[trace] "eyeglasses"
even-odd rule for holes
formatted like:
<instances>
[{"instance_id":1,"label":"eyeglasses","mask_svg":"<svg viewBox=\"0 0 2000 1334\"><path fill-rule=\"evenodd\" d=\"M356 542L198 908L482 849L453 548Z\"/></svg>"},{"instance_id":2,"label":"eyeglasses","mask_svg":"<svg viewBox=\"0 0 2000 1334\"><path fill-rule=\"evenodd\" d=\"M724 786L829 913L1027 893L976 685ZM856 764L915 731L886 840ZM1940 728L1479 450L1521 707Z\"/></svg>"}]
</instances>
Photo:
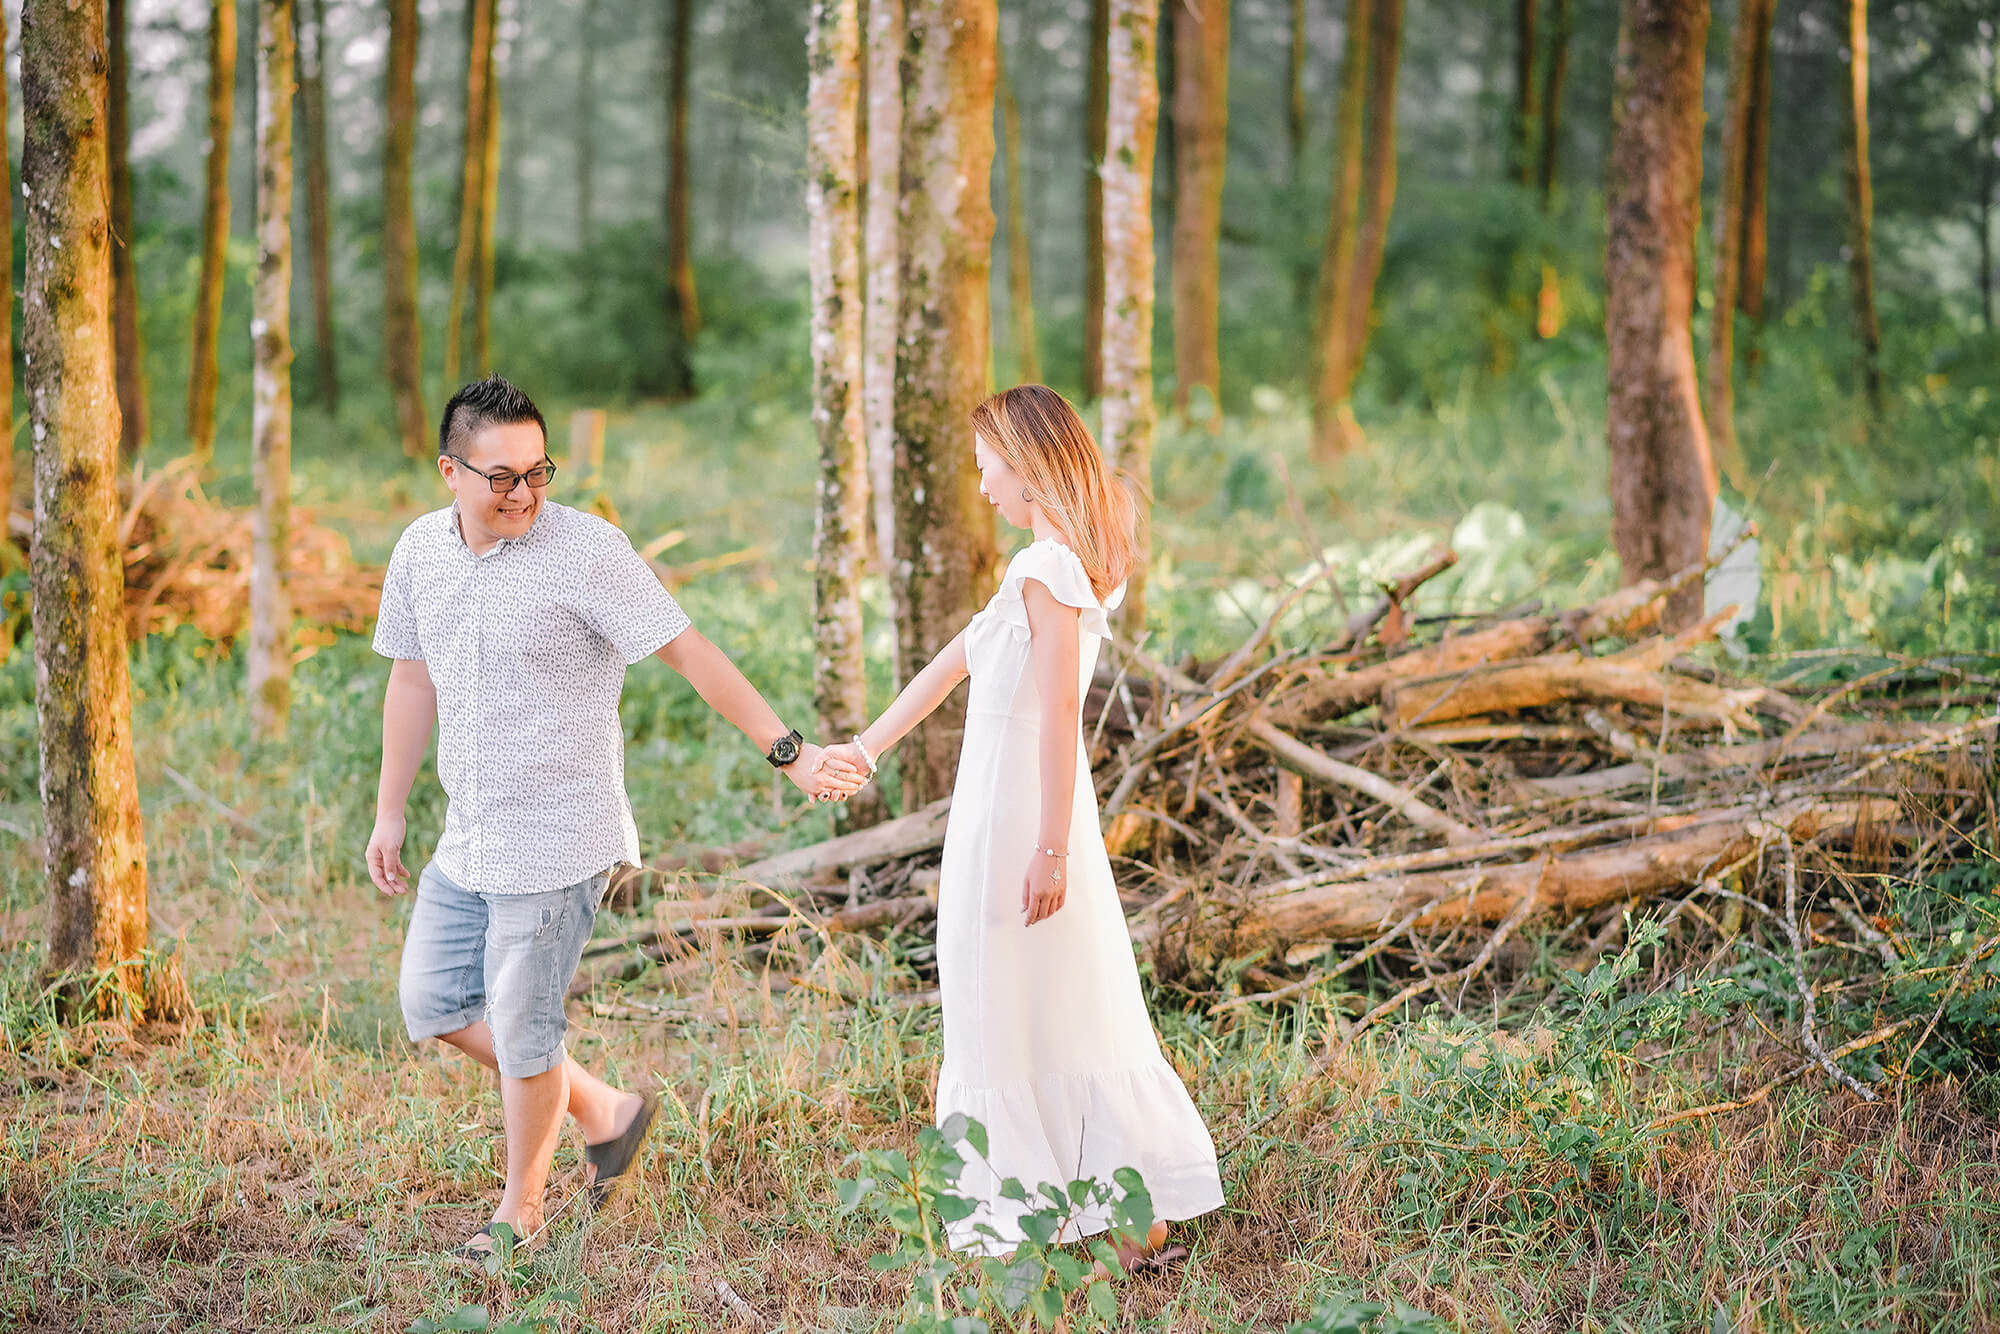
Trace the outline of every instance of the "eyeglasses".
<instances>
[{"instance_id":1,"label":"eyeglasses","mask_svg":"<svg viewBox=\"0 0 2000 1334\"><path fill-rule=\"evenodd\" d=\"M539 490L548 486L557 470L556 465L547 460L522 473L505 470L489 473L471 465L459 456L447 455L460 466L487 480L494 493L503 495L511 493L519 483L525 481L531 489Z\"/></svg>"}]
</instances>

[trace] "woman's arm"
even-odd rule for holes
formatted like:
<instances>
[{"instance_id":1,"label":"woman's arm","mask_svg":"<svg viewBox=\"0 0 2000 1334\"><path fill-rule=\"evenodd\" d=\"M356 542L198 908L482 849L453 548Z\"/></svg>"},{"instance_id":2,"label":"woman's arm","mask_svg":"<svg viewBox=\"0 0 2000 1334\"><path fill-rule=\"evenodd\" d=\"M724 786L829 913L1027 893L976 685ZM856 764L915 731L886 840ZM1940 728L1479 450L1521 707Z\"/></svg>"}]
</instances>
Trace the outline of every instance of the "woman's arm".
<instances>
[{"instance_id":1,"label":"woman's arm","mask_svg":"<svg viewBox=\"0 0 2000 1334\"><path fill-rule=\"evenodd\" d=\"M1081 703L1080 675L1079 609L1060 602L1043 582L1028 578L1022 586L1030 628L1032 668L1040 704L1040 814L1037 844L1024 878L1023 908L1030 927L1062 908L1066 897L1070 829L1072 822Z\"/></svg>"},{"instance_id":2,"label":"woman's arm","mask_svg":"<svg viewBox=\"0 0 2000 1334\"><path fill-rule=\"evenodd\" d=\"M969 674L964 643L965 631L961 630L904 688L888 708L861 733L860 739L868 755L877 761L919 723L933 712ZM830 747L830 751L839 752L841 747Z\"/></svg>"}]
</instances>

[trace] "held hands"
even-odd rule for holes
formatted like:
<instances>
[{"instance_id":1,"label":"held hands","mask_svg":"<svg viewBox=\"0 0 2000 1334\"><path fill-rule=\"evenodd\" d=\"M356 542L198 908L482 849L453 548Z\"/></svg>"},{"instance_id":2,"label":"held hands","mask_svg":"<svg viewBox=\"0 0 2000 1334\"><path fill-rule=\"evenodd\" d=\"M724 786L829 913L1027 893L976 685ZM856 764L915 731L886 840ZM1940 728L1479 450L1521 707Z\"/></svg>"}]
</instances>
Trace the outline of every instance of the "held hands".
<instances>
[{"instance_id":1,"label":"held hands","mask_svg":"<svg viewBox=\"0 0 2000 1334\"><path fill-rule=\"evenodd\" d=\"M1038 845L1031 856L1027 872L1024 876L1022 904L1027 926L1031 926L1051 916L1063 907L1066 900L1068 858L1064 855L1051 855L1048 850Z\"/></svg>"},{"instance_id":2,"label":"held hands","mask_svg":"<svg viewBox=\"0 0 2000 1334\"><path fill-rule=\"evenodd\" d=\"M406 831L406 820L402 815L391 816L379 815L367 845L366 860L371 878L382 894L393 896L407 892L410 886L410 876L403 864L400 854Z\"/></svg>"},{"instance_id":3,"label":"held hands","mask_svg":"<svg viewBox=\"0 0 2000 1334\"><path fill-rule=\"evenodd\" d=\"M800 747L799 758L782 771L813 802L844 801L868 781L869 775L865 766L840 753L850 747L824 748L808 743Z\"/></svg>"}]
</instances>

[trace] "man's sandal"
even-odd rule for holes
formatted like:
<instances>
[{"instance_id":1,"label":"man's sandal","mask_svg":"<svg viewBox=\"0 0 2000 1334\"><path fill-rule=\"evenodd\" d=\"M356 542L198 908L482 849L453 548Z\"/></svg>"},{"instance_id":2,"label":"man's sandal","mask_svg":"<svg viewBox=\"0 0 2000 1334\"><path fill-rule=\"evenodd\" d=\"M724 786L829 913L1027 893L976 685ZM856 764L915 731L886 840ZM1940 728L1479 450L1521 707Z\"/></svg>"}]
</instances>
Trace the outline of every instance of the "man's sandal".
<instances>
[{"instance_id":1,"label":"man's sandal","mask_svg":"<svg viewBox=\"0 0 2000 1334\"><path fill-rule=\"evenodd\" d=\"M589 1190L592 1209L600 1209L607 1203L621 1181L631 1175L641 1147L657 1115L658 1098L650 1093L641 1095L641 1104L624 1130L612 1139L596 1145L585 1144L584 1161L592 1169Z\"/></svg>"}]
</instances>

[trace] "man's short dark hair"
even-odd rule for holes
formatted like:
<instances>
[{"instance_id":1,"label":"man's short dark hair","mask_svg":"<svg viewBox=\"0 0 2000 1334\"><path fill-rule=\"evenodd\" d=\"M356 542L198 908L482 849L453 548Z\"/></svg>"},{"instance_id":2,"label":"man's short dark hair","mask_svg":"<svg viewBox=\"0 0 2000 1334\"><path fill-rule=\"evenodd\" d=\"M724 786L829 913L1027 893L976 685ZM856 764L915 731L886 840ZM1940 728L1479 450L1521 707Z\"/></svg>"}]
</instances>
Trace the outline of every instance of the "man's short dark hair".
<instances>
[{"instance_id":1,"label":"man's short dark hair","mask_svg":"<svg viewBox=\"0 0 2000 1334\"><path fill-rule=\"evenodd\" d=\"M463 457L465 446L478 432L489 426L534 422L541 430L546 445L548 434L546 421L535 403L519 388L498 374L490 374L485 378L462 386L446 404L439 427L439 454Z\"/></svg>"}]
</instances>

